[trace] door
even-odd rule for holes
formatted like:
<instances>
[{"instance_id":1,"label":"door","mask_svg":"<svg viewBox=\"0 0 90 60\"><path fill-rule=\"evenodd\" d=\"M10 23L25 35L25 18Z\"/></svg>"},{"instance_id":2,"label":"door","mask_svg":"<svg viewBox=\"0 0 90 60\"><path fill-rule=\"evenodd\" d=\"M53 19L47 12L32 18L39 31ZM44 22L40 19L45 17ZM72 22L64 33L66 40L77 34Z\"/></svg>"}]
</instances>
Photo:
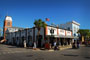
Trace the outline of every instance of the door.
<instances>
[{"instance_id":1,"label":"door","mask_svg":"<svg viewBox=\"0 0 90 60\"><path fill-rule=\"evenodd\" d=\"M43 35L39 35L38 37L37 35L37 43L39 44L37 44L39 48L41 48L42 36Z\"/></svg>"}]
</instances>

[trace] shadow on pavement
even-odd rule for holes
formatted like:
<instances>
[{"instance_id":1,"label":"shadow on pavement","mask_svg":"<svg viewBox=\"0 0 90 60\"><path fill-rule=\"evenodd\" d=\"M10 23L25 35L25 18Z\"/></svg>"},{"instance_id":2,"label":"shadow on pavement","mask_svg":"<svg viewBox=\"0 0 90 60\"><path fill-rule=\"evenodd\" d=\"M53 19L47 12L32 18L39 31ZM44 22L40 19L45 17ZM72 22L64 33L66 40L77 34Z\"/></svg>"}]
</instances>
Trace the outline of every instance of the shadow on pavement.
<instances>
[{"instance_id":1,"label":"shadow on pavement","mask_svg":"<svg viewBox=\"0 0 90 60\"><path fill-rule=\"evenodd\" d=\"M67 48L69 49L65 49L68 50L77 50L81 48Z\"/></svg>"},{"instance_id":2,"label":"shadow on pavement","mask_svg":"<svg viewBox=\"0 0 90 60\"><path fill-rule=\"evenodd\" d=\"M85 57L83 58L90 59L90 57Z\"/></svg>"},{"instance_id":3,"label":"shadow on pavement","mask_svg":"<svg viewBox=\"0 0 90 60\"><path fill-rule=\"evenodd\" d=\"M23 47L11 46L9 47L7 48L23 48Z\"/></svg>"},{"instance_id":4,"label":"shadow on pavement","mask_svg":"<svg viewBox=\"0 0 90 60\"><path fill-rule=\"evenodd\" d=\"M33 55L28 55L25 57L33 57Z\"/></svg>"},{"instance_id":5,"label":"shadow on pavement","mask_svg":"<svg viewBox=\"0 0 90 60\"><path fill-rule=\"evenodd\" d=\"M46 60L43 58L37 58L34 60Z\"/></svg>"},{"instance_id":6,"label":"shadow on pavement","mask_svg":"<svg viewBox=\"0 0 90 60\"><path fill-rule=\"evenodd\" d=\"M79 55L67 54L61 54L64 56L71 56L75 57L79 56Z\"/></svg>"}]
</instances>

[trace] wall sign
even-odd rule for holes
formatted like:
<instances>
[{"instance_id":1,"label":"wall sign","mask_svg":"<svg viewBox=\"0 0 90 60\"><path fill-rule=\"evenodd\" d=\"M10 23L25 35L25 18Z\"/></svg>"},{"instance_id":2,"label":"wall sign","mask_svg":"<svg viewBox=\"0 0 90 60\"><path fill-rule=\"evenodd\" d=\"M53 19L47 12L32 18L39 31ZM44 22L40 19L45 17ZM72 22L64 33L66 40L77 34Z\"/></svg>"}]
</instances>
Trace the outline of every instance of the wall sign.
<instances>
[{"instance_id":1,"label":"wall sign","mask_svg":"<svg viewBox=\"0 0 90 60\"><path fill-rule=\"evenodd\" d=\"M72 36L71 31L66 31L66 36L71 36L71 34Z\"/></svg>"},{"instance_id":2,"label":"wall sign","mask_svg":"<svg viewBox=\"0 0 90 60\"><path fill-rule=\"evenodd\" d=\"M65 35L65 30L63 29L58 29L59 36L60 35L66 36Z\"/></svg>"}]
</instances>

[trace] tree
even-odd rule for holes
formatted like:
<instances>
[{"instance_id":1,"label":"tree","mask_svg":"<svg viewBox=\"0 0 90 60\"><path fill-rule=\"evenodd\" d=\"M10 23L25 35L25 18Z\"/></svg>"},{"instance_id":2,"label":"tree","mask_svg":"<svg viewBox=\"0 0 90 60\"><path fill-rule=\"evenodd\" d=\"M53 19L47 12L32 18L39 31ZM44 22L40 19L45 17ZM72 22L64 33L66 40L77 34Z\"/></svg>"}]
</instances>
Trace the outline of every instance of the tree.
<instances>
[{"instance_id":1,"label":"tree","mask_svg":"<svg viewBox=\"0 0 90 60\"><path fill-rule=\"evenodd\" d=\"M42 26L43 27L45 28L46 27L46 23L40 19L36 20L35 20L34 24L37 29L38 29L38 33L37 38L39 40L38 43L38 47L41 47L40 41L42 41L39 39L43 39L42 38L40 34L40 30ZM34 45L35 48L36 44L36 42Z\"/></svg>"},{"instance_id":2,"label":"tree","mask_svg":"<svg viewBox=\"0 0 90 60\"><path fill-rule=\"evenodd\" d=\"M46 27L46 23L40 19L36 20L35 20L34 24L35 26L38 30L38 37L40 35L40 31L41 27L45 27L44 28Z\"/></svg>"},{"instance_id":3,"label":"tree","mask_svg":"<svg viewBox=\"0 0 90 60\"><path fill-rule=\"evenodd\" d=\"M86 37L90 35L90 30L88 29L81 29L77 32L81 34L79 35Z\"/></svg>"},{"instance_id":4,"label":"tree","mask_svg":"<svg viewBox=\"0 0 90 60\"><path fill-rule=\"evenodd\" d=\"M80 33L82 41L82 42L86 42L84 41L89 40L90 36L90 30L88 29L81 29L77 32Z\"/></svg>"}]
</instances>

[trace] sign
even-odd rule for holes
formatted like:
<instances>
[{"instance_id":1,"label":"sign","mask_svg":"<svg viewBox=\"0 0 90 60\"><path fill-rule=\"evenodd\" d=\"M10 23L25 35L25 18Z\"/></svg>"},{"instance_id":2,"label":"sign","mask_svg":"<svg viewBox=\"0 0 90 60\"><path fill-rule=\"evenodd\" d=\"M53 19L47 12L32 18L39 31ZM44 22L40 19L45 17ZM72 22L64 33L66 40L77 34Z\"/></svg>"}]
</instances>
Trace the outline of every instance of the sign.
<instances>
[{"instance_id":1,"label":"sign","mask_svg":"<svg viewBox=\"0 0 90 60\"><path fill-rule=\"evenodd\" d=\"M52 27L48 26L47 25L47 29L46 32L47 30L47 35L57 35L57 28Z\"/></svg>"},{"instance_id":2,"label":"sign","mask_svg":"<svg viewBox=\"0 0 90 60\"><path fill-rule=\"evenodd\" d=\"M66 36L71 36L72 35L71 31L66 31Z\"/></svg>"},{"instance_id":3,"label":"sign","mask_svg":"<svg viewBox=\"0 0 90 60\"><path fill-rule=\"evenodd\" d=\"M60 35L66 36L65 35L65 30L63 29L58 29L59 36Z\"/></svg>"}]
</instances>

